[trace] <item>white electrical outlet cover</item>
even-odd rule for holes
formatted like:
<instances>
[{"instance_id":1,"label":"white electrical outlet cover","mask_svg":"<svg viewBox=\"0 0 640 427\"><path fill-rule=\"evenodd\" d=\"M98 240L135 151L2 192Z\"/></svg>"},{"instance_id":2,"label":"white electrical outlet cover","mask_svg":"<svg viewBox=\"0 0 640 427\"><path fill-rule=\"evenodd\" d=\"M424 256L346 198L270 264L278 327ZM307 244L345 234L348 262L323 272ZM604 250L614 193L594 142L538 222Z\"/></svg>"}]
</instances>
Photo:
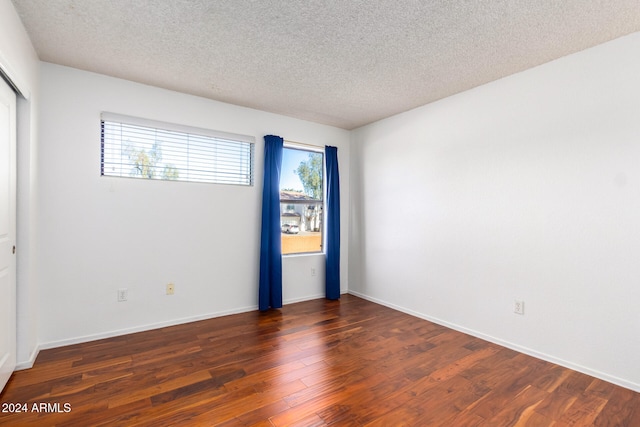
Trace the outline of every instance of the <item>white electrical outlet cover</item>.
<instances>
[{"instance_id":1,"label":"white electrical outlet cover","mask_svg":"<svg viewBox=\"0 0 640 427\"><path fill-rule=\"evenodd\" d=\"M522 315L524 314L524 301L519 300L515 300L514 303L514 313Z\"/></svg>"}]
</instances>

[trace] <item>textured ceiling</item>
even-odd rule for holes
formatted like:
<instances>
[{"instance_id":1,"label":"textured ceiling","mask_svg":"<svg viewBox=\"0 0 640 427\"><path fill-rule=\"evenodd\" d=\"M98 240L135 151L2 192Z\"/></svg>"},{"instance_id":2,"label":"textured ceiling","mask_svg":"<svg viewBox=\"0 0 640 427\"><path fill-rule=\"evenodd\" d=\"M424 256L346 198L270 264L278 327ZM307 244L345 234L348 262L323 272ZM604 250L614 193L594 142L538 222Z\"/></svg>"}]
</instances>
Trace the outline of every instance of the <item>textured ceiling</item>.
<instances>
[{"instance_id":1,"label":"textured ceiling","mask_svg":"<svg viewBox=\"0 0 640 427\"><path fill-rule=\"evenodd\" d=\"M231 103L349 129L381 119L607 41L640 30L640 0L219 0L12 0L42 60Z\"/></svg>"}]
</instances>

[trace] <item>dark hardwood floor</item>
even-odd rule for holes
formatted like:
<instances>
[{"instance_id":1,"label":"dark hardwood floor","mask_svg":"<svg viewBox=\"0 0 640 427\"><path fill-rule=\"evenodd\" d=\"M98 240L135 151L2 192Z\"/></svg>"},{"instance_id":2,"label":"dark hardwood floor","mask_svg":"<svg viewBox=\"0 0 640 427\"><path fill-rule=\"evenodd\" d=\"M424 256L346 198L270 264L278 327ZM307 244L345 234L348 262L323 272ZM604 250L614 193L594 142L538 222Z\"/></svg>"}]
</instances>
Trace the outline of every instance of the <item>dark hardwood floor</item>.
<instances>
[{"instance_id":1,"label":"dark hardwood floor","mask_svg":"<svg viewBox=\"0 0 640 427\"><path fill-rule=\"evenodd\" d=\"M438 426L640 426L640 394L349 295L344 295L339 302L317 300L288 305L279 311L246 313L43 351L32 369L16 372L0 397L3 410L17 410L16 404L27 412L0 412L0 426L133 426L138 425L161 426L175 425L198 426Z\"/></svg>"}]
</instances>

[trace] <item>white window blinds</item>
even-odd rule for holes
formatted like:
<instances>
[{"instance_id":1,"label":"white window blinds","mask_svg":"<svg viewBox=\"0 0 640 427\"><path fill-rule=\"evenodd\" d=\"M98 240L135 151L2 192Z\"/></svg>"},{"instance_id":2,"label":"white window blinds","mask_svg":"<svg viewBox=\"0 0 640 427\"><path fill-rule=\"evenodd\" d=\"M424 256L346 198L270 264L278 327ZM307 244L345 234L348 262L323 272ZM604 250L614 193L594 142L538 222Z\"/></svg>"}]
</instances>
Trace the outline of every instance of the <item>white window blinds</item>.
<instances>
[{"instance_id":1,"label":"white window blinds","mask_svg":"<svg viewBox=\"0 0 640 427\"><path fill-rule=\"evenodd\" d=\"M110 113L101 113L101 175L110 176L244 185L253 186L254 137L232 134L118 115Z\"/></svg>"}]
</instances>

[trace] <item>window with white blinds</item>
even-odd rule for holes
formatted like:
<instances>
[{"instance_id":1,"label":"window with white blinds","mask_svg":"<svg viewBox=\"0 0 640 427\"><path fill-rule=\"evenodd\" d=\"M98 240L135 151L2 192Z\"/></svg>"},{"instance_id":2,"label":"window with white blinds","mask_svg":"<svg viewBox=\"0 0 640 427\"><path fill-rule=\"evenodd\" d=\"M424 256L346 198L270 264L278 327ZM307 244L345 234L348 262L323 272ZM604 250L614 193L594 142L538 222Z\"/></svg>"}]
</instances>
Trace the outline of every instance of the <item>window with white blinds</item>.
<instances>
[{"instance_id":1,"label":"window with white blinds","mask_svg":"<svg viewBox=\"0 0 640 427\"><path fill-rule=\"evenodd\" d=\"M101 175L108 176L198 182L244 185L249 186L253 185L253 162L255 141L253 137L159 122L107 113L101 115Z\"/></svg>"}]
</instances>

